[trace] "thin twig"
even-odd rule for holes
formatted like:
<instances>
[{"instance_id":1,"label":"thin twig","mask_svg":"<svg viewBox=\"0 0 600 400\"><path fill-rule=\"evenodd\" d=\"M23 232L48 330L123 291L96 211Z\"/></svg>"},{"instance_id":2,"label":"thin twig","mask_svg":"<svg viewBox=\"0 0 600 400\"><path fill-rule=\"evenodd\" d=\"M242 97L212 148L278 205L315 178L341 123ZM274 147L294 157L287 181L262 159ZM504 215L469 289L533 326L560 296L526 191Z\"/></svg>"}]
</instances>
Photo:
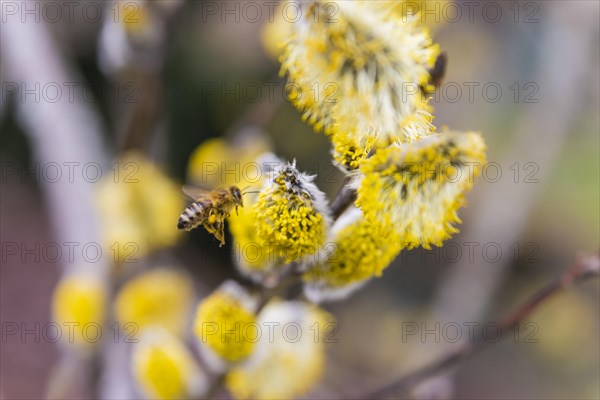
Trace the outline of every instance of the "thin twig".
<instances>
[{"instance_id":1,"label":"thin twig","mask_svg":"<svg viewBox=\"0 0 600 400\"><path fill-rule=\"evenodd\" d=\"M164 86L161 77L162 69L140 70L133 72L133 77L128 77L136 83L140 97L130 111L127 124L121 145L122 151L134 150L146 151L153 134L163 114L163 110Z\"/></svg>"},{"instance_id":2,"label":"thin twig","mask_svg":"<svg viewBox=\"0 0 600 400\"><path fill-rule=\"evenodd\" d=\"M351 179L350 177L346 177L333 202L332 201L331 210L332 216L334 220L340 217L343 212L353 203L356 197L356 190L349 187Z\"/></svg>"},{"instance_id":3,"label":"thin twig","mask_svg":"<svg viewBox=\"0 0 600 400\"><path fill-rule=\"evenodd\" d=\"M593 255L583 256L577 259L563 274L536 293L529 299L505 317L499 325L501 331L513 329L517 324L536 310L538 306L548 299L573 283L582 281L592 277L598 276L600 269L600 253ZM483 349L491 342L485 340L483 335L475 335L473 339L454 352L439 360L416 371L402 377L396 381L362 398L388 398L407 391L418 383L430 377L434 376Z\"/></svg>"}]
</instances>

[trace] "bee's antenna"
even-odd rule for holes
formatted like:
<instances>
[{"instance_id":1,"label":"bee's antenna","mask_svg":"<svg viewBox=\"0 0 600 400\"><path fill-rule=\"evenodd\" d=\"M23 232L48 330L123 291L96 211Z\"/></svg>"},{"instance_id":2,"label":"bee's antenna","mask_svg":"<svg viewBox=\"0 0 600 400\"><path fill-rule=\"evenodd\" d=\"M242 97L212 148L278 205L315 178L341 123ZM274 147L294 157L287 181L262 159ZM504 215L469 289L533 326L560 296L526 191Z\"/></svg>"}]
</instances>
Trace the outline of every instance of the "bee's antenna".
<instances>
[{"instance_id":1,"label":"bee's antenna","mask_svg":"<svg viewBox=\"0 0 600 400\"><path fill-rule=\"evenodd\" d=\"M242 194L253 193L258 193L261 192L257 190L255 191L247 191L247 189L252 188L248 186L242 189Z\"/></svg>"}]
</instances>

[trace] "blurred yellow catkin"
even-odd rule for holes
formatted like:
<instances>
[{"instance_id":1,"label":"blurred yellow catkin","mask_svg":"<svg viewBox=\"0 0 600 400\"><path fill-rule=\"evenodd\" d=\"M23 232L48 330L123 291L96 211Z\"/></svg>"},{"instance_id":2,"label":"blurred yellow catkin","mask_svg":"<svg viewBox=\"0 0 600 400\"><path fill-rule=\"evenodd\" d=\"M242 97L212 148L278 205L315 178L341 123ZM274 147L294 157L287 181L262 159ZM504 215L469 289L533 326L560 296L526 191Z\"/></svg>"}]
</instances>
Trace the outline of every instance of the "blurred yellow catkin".
<instances>
[{"instance_id":1,"label":"blurred yellow catkin","mask_svg":"<svg viewBox=\"0 0 600 400\"><path fill-rule=\"evenodd\" d=\"M139 338L139 342L134 345L131 362L131 368L133 376L141 392L149 399L173 400L186 399L192 399L205 393L208 385L207 377L200 369L192 354L177 337L162 329L154 327L143 332Z\"/></svg>"},{"instance_id":2,"label":"blurred yellow catkin","mask_svg":"<svg viewBox=\"0 0 600 400\"><path fill-rule=\"evenodd\" d=\"M102 339L102 326L106 312L108 294L104 282L93 274L74 272L63 277L55 289L52 301L53 319L62 327L68 330L69 334L61 338L61 343L85 351L91 351L94 345Z\"/></svg>"},{"instance_id":3,"label":"blurred yellow catkin","mask_svg":"<svg viewBox=\"0 0 600 400\"><path fill-rule=\"evenodd\" d=\"M181 335L186 327L194 293L190 278L181 272L172 269L158 268L143 273L128 281L117 294L114 305L115 313L118 322L124 329L129 324L134 324L140 331L156 325L176 335Z\"/></svg>"},{"instance_id":4,"label":"blurred yellow catkin","mask_svg":"<svg viewBox=\"0 0 600 400\"><path fill-rule=\"evenodd\" d=\"M176 222L185 204L180 187L161 171L162 170L138 152L128 152L119 158L111 168L113 172L105 175L99 185L97 193L97 204L101 212L105 246L116 264L136 263L145 256L154 251L172 246L178 240L180 233L176 228Z\"/></svg>"},{"instance_id":5,"label":"blurred yellow catkin","mask_svg":"<svg viewBox=\"0 0 600 400\"><path fill-rule=\"evenodd\" d=\"M315 306L300 302L287 302L274 300L263 309L258 320L258 325L262 331L255 353L249 361L234 367L227 375L226 386L236 399L291 399L304 396L320 381L325 367L325 341L334 339L331 334L333 323L332 316Z\"/></svg>"},{"instance_id":6,"label":"blurred yellow catkin","mask_svg":"<svg viewBox=\"0 0 600 400\"><path fill-rule=\"evenodd\" d=\"M257 303L243 288L233 281L226 281L210 295L201 301L197 309L194 324L194 333L205 358L214 370L223 370L230 364L244 360L253 352L257 336L256 317L254 311Z\"/></svg>"}]
</instances>

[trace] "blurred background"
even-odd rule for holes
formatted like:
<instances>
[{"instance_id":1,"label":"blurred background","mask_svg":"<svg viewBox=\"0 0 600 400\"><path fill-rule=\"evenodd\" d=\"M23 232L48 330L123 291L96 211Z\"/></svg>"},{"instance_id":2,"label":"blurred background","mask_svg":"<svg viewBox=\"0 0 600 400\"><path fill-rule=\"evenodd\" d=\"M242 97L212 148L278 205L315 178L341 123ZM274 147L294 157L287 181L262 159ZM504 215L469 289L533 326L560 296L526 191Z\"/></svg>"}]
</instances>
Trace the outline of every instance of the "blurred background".
<instances>
[{"instance_id":1,"label":"blurred background","mask_svg":"<svg viewBox=\"0 0 600 400\"><path fill-rule=\"evenodd\" d=\"M2 99L0 105L2 181L1 204L2 265L0 273L2 335L0 374L1 399L44 398L65 349L34 333L53 321L53 296L61 278L80 269L111 283L112 294L132 276L157 266L177 269L193 286L192 303L228 278L240 279L232 263L231 243L219 248L215 239L200 228L182 236L175 231L176 219L185 206L178 187L203 176L199 160L239 161L257 149L269 148L284 159L296 159L300 169L317 175L316 184L333 199L344 177L331 164L329 143L325 135L315 134L285 97L276 54L268 50L273 41L263 30L270 24L268 2L145 1L51 3L2 1L1 68ZM468 324L492 324L558 274L582 251L594 251L600 242L599 2L566 1L428 2L427 24L449 60L444 83L433 97L436 126L483 132L491 164L468 196L468 206L460 211L461 231L441 249L406 251L377 279L346 301L323 306L337 317L336 343L329 344L326 375L308 398L344 398L367 392L452 350L450 324L459 324L466 336ZM600 397L599 286L596 279L552 298L506 339L464 363L434 388L449 398L497 398L592 399ZM94 398L98 395L82 371L70 398ZM114 386L105 397L118 398L128 374L105 373L104 380ZM103 355L105 367L125 372L128 364L108 349Z\"/></svg>"}]
</instances>

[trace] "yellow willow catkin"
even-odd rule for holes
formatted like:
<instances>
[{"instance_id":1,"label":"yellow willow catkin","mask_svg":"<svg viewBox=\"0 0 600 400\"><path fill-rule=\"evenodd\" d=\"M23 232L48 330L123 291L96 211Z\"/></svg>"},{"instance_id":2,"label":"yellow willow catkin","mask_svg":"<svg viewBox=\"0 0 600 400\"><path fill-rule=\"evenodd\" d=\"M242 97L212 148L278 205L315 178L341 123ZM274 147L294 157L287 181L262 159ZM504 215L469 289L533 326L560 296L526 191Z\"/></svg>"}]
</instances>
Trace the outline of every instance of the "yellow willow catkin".
<instances>
[{"instance_id":1,"label":"yellow willow catkin","mask_svg":"<svg viewBox=\"0 0 600 400\"><path fill-rule=\"evenodd\" d=\"M309 266L303 276L305 283L305 293L310 300L317 302L344 298L363 285L370 279L381 275L402 249L402 239L395 231L379 227L365 219L360 209L351 206L338 220L332 227L328 242L320 252L320 257L313 264Z\"/></svg>"},{"instance_id":2,"label":"yellow willow catkin","mask_svg":"<svg viewBox=\"0 0 600 400\"><path fill-rule=\"evenodd\" d=\"M131 362L131 368L133 377L138 386L147 398L170 400L194 398L207 390L207 379L198 366L192 354L178 337L161 328L155 326L144 331L140 336L137 343L133 347Z\"/></svg>"},{"instance_id":3,"label":"yellow willow catkin","mask_svg":"<svg viewBox=\"0 0 600 400\"><path fill-rule=\"evenodd\" d=\"M457 230L454 225L461 222L456 211L465 203L464 194L470 190L486 161L485 154L486 147L480 134L471 132L444 132L438 135L426 138L409 145L395 145L379 150L362 164L360 170L361 176L357 188L357 198L356 203L363 211L366 219L375 225L384 227L384 234L392 233L401 235L403 246L410 248L421 245L428 249L432 245L439 246Z\"/></svg>"},{"instance_id":4,"label":"yellow willow catkin","mask_svg":"<svg viewBox=\"0 0 600 400\"><path fill-rule=\"evenodd\" d=\"M265 277L278 273L286 263L299 262L304 258L313 254L324 243L330 222L329 212L325 196L313 182L313 178L297 170L294 163L284 163L277 161L269 171L269 178L264 184L258 195L248 195L244 208L236 218L230 218L231 231L233 235L236 263L243 274L264 283Z\"/></svg>"},{"instance_id":5,"label":"yellow willow catkin","mask_svg":"<svg viewBox=\"0 0 600 400\"><path fill-rule=\"evenodd\" d=\"M138 152L130 151L119 158L117 167L112 174L105 175L99 183L96 201L102 216L102 225L105 244L114 258L115 263L132 263L154 251L172 246L177 242L181 232L174 228L174 223L184 207L184 199L181 195L181 188L165 174L160 168Z\"/></svg>"},{"instance_id":6,"label":"yellow willow catkin","mask_svg":"<svg viewBox=\"0 0 600 400\"><path fill-rule=\"evenodd\" d=\"M274 172L273 178L260 193L254 210L255 212L257 235L274 249L276 255L286 263L296 261L315 252L318 247L324 242L329 220L325 196L312 182L313 178L298 171L293 163L284 166Z\"/></svg>"},{"instance_id":7,"label":"yellow willow catkin","mask_svg":"<svg viewBox=\"0 0 600 400\"><path fill-rule=\"evenodd\" d=\"M89 351L99 339L97 333L100 332L105 317L108 294L104 283L99 277L86 273L73 273L63 277L57 286L53 294L52 305L54 320L61 326L71 324L73 328L73 335L60 341L83 351Z\"/></svg>"},{"instance_id":8,"label":"yellow willow catkin","mask_svg":"<svg viewBox=\"0 0 600 400\"><path fill-rule=\"evenodd\" d=\"M325 340L333 325L332 316L316 306L296 301L290 302L273 300L261 312L258 321L259 326L264 330L258 342L256 351L249 362L235 366L226 376L226 385L235 399L289 399L302 397L319 382L325 369ZM291 333L295 328L299 334ZM272 330L267 332L269 325Z\"/></svg>"},{"instance_id":9,"label":"yellow willow catkin","mask_svg":"<svg viewBox=\"0 0 600 400\"><path fill-rule=\"evenodd\" d=\"M189 279L184 273L169 268L158 268L143 273L129 280L120 290L117 295L114 306L116 318L120 325L125 331L129 327L141 330L154 326L159 326L173 333L178 334L182 333L185 328L193 297L193 286Z\"/></svg>"},{"instance_id":10,"label":"yellow willow catkin","mask_svg":"<svg viewBox=\"0 0 600 400\"><path fill-rule=\"evenodd\" d=\"M213 368L217 370L228 364L240 361L251 355L255 347L256 329L255 303L242 287L233 281L227 281L214 292L199 303L197 310L194 325L194 332L204 352L215 365Z\"/></svg>"},{"instance_id":11,"label":"yellow willow catkin","mask_svg":"<svg viewBox=\"0 0 600 400\"><path fill-rule=\"evenodd\" d=\"M354 147L364 148L370 144L368 139L373 138L378 148L396 142L410 142L432 133L430 109L421 87L426 86L430 78L429 70L434 64L440 48L432 42L426 27L420 22L418 15L406 15L399 12L393 2L379 1L318 1L304 4L303 19L294 25L294 32L287 44L281 57L282 72L288 75L289 99L303 114L303 118L313 125L315 129L338 137L336 147L352 141ZM333 5L337 11L333 22L327 19L327 10ZM336 158L339 165L347 158L342 150L341 155ZM349 154L350 162L355 157ZM340 153L340 147L334 151Z\"/></svg>"}]
</instances>

